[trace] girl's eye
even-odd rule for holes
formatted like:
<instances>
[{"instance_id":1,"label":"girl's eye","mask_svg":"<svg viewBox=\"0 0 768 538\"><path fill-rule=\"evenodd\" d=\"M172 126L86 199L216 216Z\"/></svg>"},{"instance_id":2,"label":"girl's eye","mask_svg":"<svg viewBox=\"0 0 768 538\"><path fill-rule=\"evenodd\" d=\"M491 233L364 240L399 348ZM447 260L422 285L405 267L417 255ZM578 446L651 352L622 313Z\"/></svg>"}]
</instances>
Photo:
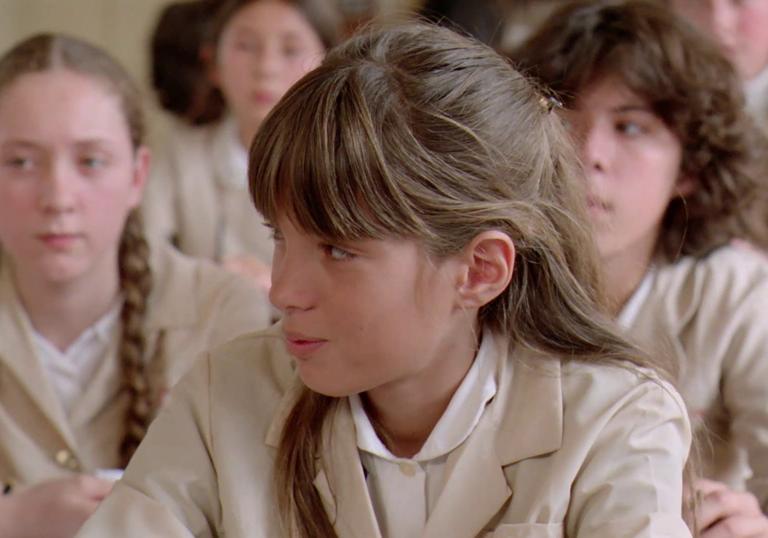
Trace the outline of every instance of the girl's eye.
<instances>
[{"instance_id":1,"label":"girl's eye","mask_svg":"<svg viewBox=\"0 0 768 538\"><path fill-rule=\"evenodd\" d=\"M84 157L80 159L80 165L85 168L90 169L98 169L103 168L106 164L106 160L102 158L98 157Z\"/></svg>"},{"instance_id":2,"label":"girl's eye","mask_svg":"<svg viewBox=\"0 0 768 538\"><path fill-rule=\"evenodd\" d=\"M270 237L273 241L274 242L281 242L283 239L282 233L276 228L272 226L268 225L267 226L270 230Z\"/></svg>"},{"instance_id":3,"label":"girl's eye","mask_svg":"<svg viewBox=\"0 0 768 538\"><path fill-rule=\"evenodd\" d=\"M259 51L259 47L258 44L252 41L241 40L235 43L235 48L240 51L245 52L251 53L255 53Z\"/></svg>"},{"instance_id":4,"label":"girl's eye","mask_svg":"<svg viewBox=\"0 0 768 538\"><path fill-rule=\"evenodd\" d=\"M291 44L284 44L281 50L284 57L290 58L298 56L302 54L303 48L297 45Z\"/></svg>"},{"instance_id":5,"label":"girl's eye","mask_svg":"<svg viewBox=\"0 0 768 538\"><path fill-rule=\"evenodd\" d=\"M637 123L629 121L617 122L616 128L620 133L632 137L637 136L642 134L646 131Z\"/></svg>"},{"instance_id":6,"label":"girl's eye","mask_svg":"<svg viewBox=\"0 0 768 538\"><path fill-rule=\"evenodd\" d=\"M35 164L33 159L29 157L13 157L6 159L5 164L8 167L20 170L31 170Z\"/></svg>"},{"instance_id":7,"label":"girl's eye","mask_svg":"<svg viewBox=\"0 0 768 538\"><path fill-rule=\"evenodd\" d=\"M332 260L337 261L342 261L350 259L353 257L353 254L339 247L332 245L325 245L324 248L327 254Z\"/></svg>"}]
</instances>

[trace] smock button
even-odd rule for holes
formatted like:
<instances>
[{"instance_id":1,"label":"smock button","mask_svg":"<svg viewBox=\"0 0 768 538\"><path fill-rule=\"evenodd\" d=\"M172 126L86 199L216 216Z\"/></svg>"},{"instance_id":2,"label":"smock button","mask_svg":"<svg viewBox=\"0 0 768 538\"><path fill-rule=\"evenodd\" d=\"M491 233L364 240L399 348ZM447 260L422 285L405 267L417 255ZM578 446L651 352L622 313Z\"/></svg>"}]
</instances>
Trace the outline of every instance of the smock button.
<instances>
[{"instance_id":1,"label":"smock button","mask_svg":"<svg viewBox=\"0 0 768 538\"><path fill-rule=\"evenodd\" d=\"M55 459L58 464L62 467L66 469L74 471L78 471L80 467L79 463L76 458L69 450L65 449L60 449L55 455Z\"/></svg>"},{"instance_id":2,"label":"smock button","mask_svg":"<svg viewBox=\"0 0 768 538\"><path fill-rule=\"evenodd\" d=\"M400 470L406 477L413 477L416 473L416 469L414 465L406 462L402 462L398 464Z\"/></svg>"}]
</instances>

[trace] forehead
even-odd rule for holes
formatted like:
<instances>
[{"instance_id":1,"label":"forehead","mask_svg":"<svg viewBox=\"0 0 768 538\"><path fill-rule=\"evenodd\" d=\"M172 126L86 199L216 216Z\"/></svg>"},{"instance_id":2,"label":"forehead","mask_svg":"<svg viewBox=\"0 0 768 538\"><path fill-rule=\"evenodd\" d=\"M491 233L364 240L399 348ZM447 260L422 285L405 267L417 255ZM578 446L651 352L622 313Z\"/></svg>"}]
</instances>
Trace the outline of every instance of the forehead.
<instances>
[{"instance_id":1,"label":"forehead","mask_svg":"<svg viewBox=\"0 0 768 538\"><path fill-rule=\"evenodd\" d=\"M0 91L0 139L19 138L43 143L74 139L100 139L131 144L128 126L118 97L107 89L106 83L93 77L62 69L55 69L42 72L23 74Z\"/></svg>"},{"instance_id":2,"label":"forehead","mask_svg":"<svg viewBox=\"0 0 768 538\"><path fill-rule=\"evenodd\" d=\"M645 97L634 91L618 76L609 74L600 76L593 79L577 92L574 104L575 108L602 109L612 110L618 108L627 107L650 110L650 103Z\"/></svg>"},{"instance_id":3,"label":"forehead","mask_svg":"<svg viewBox=\"0 0 768 538\"><path fill-rule=\"evenodd\" d=\"M302 12L295 6L289 3L278 0L257 0L242 7L234 14L224 29L225 34L242 34L279 35L289 37L302 37L315 38L316 34L313 28Z\"/></svg>"}]
</instances>

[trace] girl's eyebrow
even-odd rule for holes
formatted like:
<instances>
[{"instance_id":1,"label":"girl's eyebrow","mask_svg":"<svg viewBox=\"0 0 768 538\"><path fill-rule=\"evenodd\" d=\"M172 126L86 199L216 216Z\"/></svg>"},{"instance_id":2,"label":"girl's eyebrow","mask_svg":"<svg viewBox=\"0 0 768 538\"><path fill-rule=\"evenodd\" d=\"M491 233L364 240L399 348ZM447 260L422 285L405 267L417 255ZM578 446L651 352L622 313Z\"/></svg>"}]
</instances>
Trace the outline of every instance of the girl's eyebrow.
<instances>
[{"instance_id":1,"label":"girl's eyebrow","mask_svg":"<svg viewBox=\"0 0 768 538\"><path fill-rule=\"evenodd\" d=\"M7 148L18 148L38 150L43 146L35 142L27 140L21 139L11 139L3 142L1 147L4 149Z\"/></svg>"},{"instance_id":2,"label":"girl's eyebrow","mask_svg":"<svg viewBox=\"0 0 768 538\"><path fill-rule=\"evenodd\" d=\"M629 104L627 105L620 105L612 109L612 112L622 113L631 112L637 112L653 114L652 110L648 106L640 104Z\"/></svg>"}]
</instances>

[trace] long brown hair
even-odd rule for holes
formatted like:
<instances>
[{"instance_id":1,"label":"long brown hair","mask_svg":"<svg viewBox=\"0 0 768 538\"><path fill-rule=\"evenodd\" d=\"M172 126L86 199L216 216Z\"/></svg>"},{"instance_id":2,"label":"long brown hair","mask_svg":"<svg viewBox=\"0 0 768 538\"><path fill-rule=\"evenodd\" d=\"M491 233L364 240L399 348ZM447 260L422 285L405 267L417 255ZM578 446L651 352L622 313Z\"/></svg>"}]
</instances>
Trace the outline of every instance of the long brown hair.
<instances>
[{"instance_id":1,"label":"long brown hair","mask_svg":"<svg viewBox=\"0 0 768 538\"><path fill-rule=\"evenodd\" d=\"M149 254L139 215L135 210L127 217L119 247L119 273L121 290L124 300L121 313L122 331L118 350L123 372L123 386L129 397L125 433L120 448L119 457L124 467L144 436L150 419L151 410L150 393L144 365L145 339L143 322L152 281L148 258ZM65 69L94 78L118 98L134 148L138 148L143 142L144 126L138 89L124 69L105 52L76 38L51 34L40 34L22 41L0 58L0 92L22 75L57 69Z\"/></svg>"},{"instance_id":2,"label":"long brown hair","mask_svg":"<svg viewBox=\"0 0 768 538\"><path fill-rule=\"evenodd\" d=\"M520 48L508 53L518 66L552 89L568 107L585 87L601 76L616 75L632 91L648 101L653 110L678 137L683 148L681 174L696 181L695 192L685 197L679 196L671 201L663 218L657 251L671 261L681 254L701 256L735 238L745 239L763 247L768 246L766 190L764 183L768 167L765 139L745 112L741 82L734 69L716 46L672 12L666 2L631 0L621 2L572 1L558 11Z\"/></svg>"},{"instance_id":3,"label":"long brown hair","mask_svg":"<svg viewBox=\"0 0 768 538\"><path fill-rule=\"evenodd\" d=\"M515 270L508 290L480 311L481 324L507 336L511 343L577 361L597 360L648 366L648 359L618 335L601 312L596 255L584 214L581 172L563 126L537 88L488 47L443 28L413 23L364 33L329 53L322 65L298 82L266 119L253 141L250 157L250 189L256 208L271 222L281 213L288 214L298 227L333 242L370 238L405 238L417 240L435 261L455 254L485 229L507 232L516 245ZM279 505L285 528L303 538L335 537L334 529L312 484L327 418L338 400L304 390L288 417L277 453L276 478Z\"/></svg>"}]
</instances>

